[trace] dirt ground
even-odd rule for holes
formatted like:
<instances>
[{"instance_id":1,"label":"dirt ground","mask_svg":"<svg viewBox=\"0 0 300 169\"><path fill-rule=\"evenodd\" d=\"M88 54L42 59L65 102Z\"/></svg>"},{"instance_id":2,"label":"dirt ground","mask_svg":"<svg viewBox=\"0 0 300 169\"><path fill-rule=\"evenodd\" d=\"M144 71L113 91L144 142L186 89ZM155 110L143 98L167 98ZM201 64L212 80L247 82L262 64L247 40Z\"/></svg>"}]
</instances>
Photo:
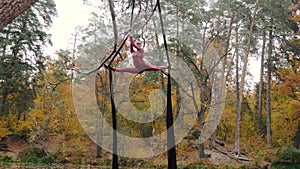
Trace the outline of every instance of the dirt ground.
<instances>
[{"instance_id":1,"label":"dirt ground","mask_svg":"<svg viewBox=\"0 0 300 169\"><path fill-rule=\"evenodd\" d=\"M198 149L192 146L188 148L185 148L183 152L179 150L177 156L178 164L183 163L185 164L202 162L207 164L211 164L219 166L228 165L235 167L246 165L254 165L250 158L243 156L236 157L230 153L229 148L218 146L217 149L205 149L205 153L211 157L204 159L198 159L197 157ZM4 156L5 155L11 156L17 159L20 152L30 145L26 138L17 136L10 136L6 138L1 140L0 144L7 144L7 151L0 151L0 155ZM64 137L60 135L55 136L51 136L47 143L47 147L53 152L57 151L61 145L64 140ZM88 149L87 154L85 154L85 158L95 158L96 146L91 140L90 143L87 143ZM160 155L146 160L150 160L155 163L162 164L167 164L167 159L166 154ZM111 154L107 153L104 158L110 158ZM181 145L186 146L184 139ZM91 159L88 161L92 161L96 159ZM195 143L191 143L194 145L196 144L196 140Z\"/></svg>"}]
</instances>

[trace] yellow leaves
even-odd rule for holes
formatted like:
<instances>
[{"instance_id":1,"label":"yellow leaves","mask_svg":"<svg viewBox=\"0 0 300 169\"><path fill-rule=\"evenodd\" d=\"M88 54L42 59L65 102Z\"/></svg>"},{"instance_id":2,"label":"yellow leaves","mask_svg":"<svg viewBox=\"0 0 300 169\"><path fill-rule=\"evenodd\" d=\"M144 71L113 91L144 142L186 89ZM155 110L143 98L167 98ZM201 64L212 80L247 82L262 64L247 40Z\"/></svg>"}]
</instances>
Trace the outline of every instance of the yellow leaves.
<instances>
[{"instance_id":1,"label":"yellow leaves","mask_svg":"<svg viewBox=\"0 0 300 169\"><path fill-rule=\"evenodd\" d=\"M276 85L273 85L271 110L272 110L272 121L273 139L277 146L284 146L287 144L292 144L293 137L295 133L300 116L299 111L300 113L300 103L298 94L299 90L300 79L300 75L295 73L292 69L282 68L277 70L277 72L281 81L282 82Z\"/></svg>"},{"instance_id":2,"label":"yellow leaves","mask_svg":"<svg viewBox=\"0 0 300 169\"><path fill-rule=\"evenodd\" d=\"M0 125L0 140L11 133L7 128L3 127Z\"/></svg>"},{"instance_id":3,"label":"yellow leaves","mask_svg":"<svg viewBox=\"0 0 300 169\"><path fill-rule=\"evenodd\" d=\"M0 140L7 135L11 134L11 133L7 127L8 123L7 125L7 121L2 118L1 120L0 118Z\"/></svg>"},{"instance_id":4,"label":"yellow leaves","mask_svg":"<svg viewBox=\"0 0 300 169\"><path fill-rule=\"evenodd\" d=\"M75 137L82 134L83 132L81 127L74 112L71 87L71 80L65 80L69 78L67 73L63 73L59 76L53 75L53 70L59 69L54 65L48 62L48 68L45 74L45 78L38 82L42 87L37 89L37 97L34 101L34 106L29 112L24 124L20 125L21 128L29 128L32 130L40 130L37 132L46 133L58 133L67 136L71 135ZM27 125L30 124L30 126Z\"/></svg>"},{"instance_id":5,"label":"yellow leaves","mask_svg":"<svg viewBox=\"0 0 300 169\"><path fill-rule=\"evenodd\" d=\"M299 46L300 46L300 39L293 39L294 42Z\"/></svg>"},{"instance_id":6,"label":"yellow leaves","mask_svg":"<svg viewBox=\"0 0 300 169\"><path fill-rule=\"evenodd\" d=\"M9 114L2 119L7 122L7 124L6 126L9 131L15 134L26 134L33 130L32 129L33 121L30 119L23 119L22 116L19 120L18 114L13 114L11 113Z\"/></svg>"},{"instance_id":7,"label":"yellow leaves","mask_svg":"<svg viewBox=\"0 0 300 169\"><path fill-rule=\"evenodd\" d=\"M134 83L131 83L129 94L130 94L130 99L134 106L139 110L144 111L151 107L150 106L149 97L151 92L156 89L160 89L161 87L162 86L158 83L151 81L153 80L149 81L145 77L139 76L141 77L137 77L134 79ZM154 74L150 74L150 76L152 75ZM145 80L145 78L146 79L146 83Z\"/></svg>"}]
</instances>

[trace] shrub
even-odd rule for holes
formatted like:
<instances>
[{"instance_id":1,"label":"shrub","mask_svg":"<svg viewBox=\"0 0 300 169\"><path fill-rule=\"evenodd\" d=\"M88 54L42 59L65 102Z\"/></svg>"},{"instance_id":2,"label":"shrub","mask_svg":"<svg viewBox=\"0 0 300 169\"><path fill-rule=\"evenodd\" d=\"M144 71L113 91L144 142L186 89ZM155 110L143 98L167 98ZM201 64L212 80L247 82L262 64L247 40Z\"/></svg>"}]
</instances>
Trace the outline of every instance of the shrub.
<instances>
[{"instance_id":1,"label":"shrub","mask_svg":"<svg viewBox=\"0 0 300 169\"><path fill-rule=\"evenodd\" d=\"M32 161L32 158L37 158L37 159L47 156L46 152L43 150L37 147L31 146L33 147L29 147L25 149L21 152L20 152L19 156L21 161L23 162L27 162L30 158Z\"/></svg>"},{"instance_id":2,"label":"shrub","mask_svg":"<svg viewBox=\"0 0 300 169\"><path fill-rule=\"evenodd\" d=\"M112 160L110 159L106 159L103 161L103 165L106 166L110 166L112 162Z\"/></svg>"},{"instance_id":3,"label":"shrub","mask_svg":"<svg viewBox=\"0 0 300 169\"><path fill-rule=\"evenodd\" d=\"M21 162L33 163L44 164L54 163L55 161L55 157L52 155L47 155L47 154L44 150L37 147L32 147L34 146L30 147L29 147L23 150L19 155Z\"/></svg>"},{"instance_id":4,"label":"shrub","mask_svg":"<svg viewBox=\"0 0 300 169\"><path fill-rule=\"evenodd\" d=\"M146 164L146 161L142 160L143 159L138 159L123 157L121 157L119 162L120 166L125 167L131 167L142 166Z\"/></svg>"},{"instance_id":5,"label":"shrub","mask_svg":"<svg viewBox=\"0 0 300 169\"><path fill-rule=\"evenodd\" d=\"M38 162L38 158L34 157L29 157L26 162L29 163L37 164Z\"/></svg>"},{"instance_id":6,"label":"shrub","mask_svg":"<svg viewBox=\"0 0 300 169\"><path fill-rule=\"evenodd\" d=\"M8 155L4 156L3 155L2 160L4 162L8 162L6 163L14 162L15 161L12 156L6 156Z\"/></svg>"},{"instance_id":7,"label":"shrub","mask_svg":"<svg viewBox=\"0 0 300 169\"><path fill-rule=\"evenodd\" d=\"M300 150L298 150L294 148L293 148L288 147L284 149L280 148L278 149L276 154L281 162L294 163L300 163Z\"/></svg>"},{"instance_id":8,"label":"shrub","mask_svg":"<svg viewBox=\"0 0 300 169\"><path fill-rule=\"evenodd\" d=\"M39 163L46 164L55 163L55 157L51 155L50 156L42 157L43 158L39 159Z\"/></svg>"},{"instance_id":9,"label":"shrub","mask_svg":"<svg viewBox=\"0 0 300 169\"><path fill-rule=\"evenodd\" d=\"M279 159L271 164L271 168L282 169L280 168L284 169L287 168L291 169L295 169L300 168L300 150L295 149L293 148L288 147L286 148L280 148L278 149L276 154L278 158Z\"/></svg>"},{"instance_id":10,"label":"shrub","mask_svg":"<svg viewBox=\"0 0 300 169\"><path fill-rule=\"evenodd\" d=\"M297 164L298 163L294 164L290 163L279 162L275 162L271 164L271 169L298 169L300 168L300 164L299 163Z\"/></svg>"}]
</instances>

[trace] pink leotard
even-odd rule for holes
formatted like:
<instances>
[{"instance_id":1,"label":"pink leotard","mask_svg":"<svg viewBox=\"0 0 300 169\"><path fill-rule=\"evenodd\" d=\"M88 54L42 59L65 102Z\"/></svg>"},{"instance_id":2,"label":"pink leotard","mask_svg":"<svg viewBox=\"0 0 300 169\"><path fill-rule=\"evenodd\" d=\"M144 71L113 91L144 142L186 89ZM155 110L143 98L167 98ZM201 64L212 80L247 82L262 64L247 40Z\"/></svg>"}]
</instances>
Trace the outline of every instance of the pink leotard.
<instances>
[{"instance_id":1,"label":"pink leotard","mask_svg":"<svg viewBox=\"0 0 300 169\"><path fill-rule=\"evenodd\" d=\"M146 61L143 60L144 54L144 49L135 43L134 39L130 35L130 50L132 54L132 56L134 67L128 68L114 68L112 69L118 72L122 72L137 73L141 73L145 71L157 71L168 68L168 66L156 66L146 62ZM136 48L136 50L133 49Z\"/></svg>"}]
</instances>

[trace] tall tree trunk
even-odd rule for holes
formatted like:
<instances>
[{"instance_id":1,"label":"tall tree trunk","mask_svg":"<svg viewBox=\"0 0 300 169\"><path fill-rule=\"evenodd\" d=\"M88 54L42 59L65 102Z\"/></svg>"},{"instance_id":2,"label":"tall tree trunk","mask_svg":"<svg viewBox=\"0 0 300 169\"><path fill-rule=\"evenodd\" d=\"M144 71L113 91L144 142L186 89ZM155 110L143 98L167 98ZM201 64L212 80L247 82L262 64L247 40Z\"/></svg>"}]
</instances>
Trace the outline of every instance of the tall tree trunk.
<instances>
[{"instance_id":1,"label":"tall tree trunk","mask_svg":"<svg viewBox=\"0 0 300 169\"><path fill-rule=\"evenodd\" d=\"M267 82L266 99L266 117L267 135L267 144L272 145L272 138L271 121L271 97L270 93L271 89L271 81L272 57L273 45L272 47L273 35L272 27L269 32L269 39L268 52L267 69ZM271 21L270 23L272 23Z\"/></svg>"},{"instance_id":2,"label":"tall tree trunk","mask_svg":"<svg viewBox=\"0 0 300 169\"><path fill-rule=\"evenodd\" d=\"M205 102L206 98L205 96L205 92L207 89L206 83L202 82L201 87L200 100L201 104L200 107L200 111L198 111L198 116L201 129L203 129L204 123L204 115L206 107L205 106ZM200 136L199 136L198 153L198 157L201 158L205 158L206 156L204 150L204 143L200 140ZM203 76L202 74L201 77Z\"/></svg>"},{"instance_id":3,"label":"tall tree trunk","mask_svg":"<svg viewBox=\"0 0 300 169\"><path fill-rule=\"evenodd\" d=\"M219 100L215 103L218 105L222 104L219 102L223 102L222 95L225 91L222 90L225 90L224 86L226 83L226 75L225 75L227 63L228 54L229 50L230 42L232 31L232 27L234 20L235 16L235 12L233 11L231 14L230 23L229 25L227 38L225 46L225 50L221 53L220 52L221 56L224 51L224 57L222 56L224 58L220 58L222 61L222 63L221 80L218 87L217 93L215 93L217 96L217 100ZM216 146L216 130L212 135L210 146L210 148L215 148ZM222 107L218 106L214 113L215 115L214 122L215 120L215 127L214 125L215 129L217 124L218 118L218 112L223 110L219 109Z\"/></svg>"},{"instance_id":4,"label":"tall tree trunk","mask_svg":"<svg viewBox=\"0 0 300 169\"><path fill-rule=\"evenodd\" d=\"M204 122L204 116L206 109L205 103L206 99L206 92L208 88L207 85L207 80L209 80L205 77L209 75L205 75L204 63L203 59L205 55L205 41L206 31L206 27L204 27L202 40L202 58L200 64L200 73L201 71L200 78L200 85L201 83L200 91L201 89L200 98L200 111L198 111L198 116L201 129L202 130L203 130ZM202 140L201 135L201 133L199 137L198 150L198 157L201 158L205 158L206 156L204 150L204 143Z\"/></svg>"},{"instance_id":5,"label":"tall tree trunk","mask_svg":"<svg viewBox=\"0 0 300 169\"><path fill-rule=\"evenodd\" d=\"M178 117L180 121L180 130L183 130L184 124L184 113L183 111L180 115L181 102L181 100L179 86L180 85L176 84L176 115L179 115ZM179 21L180 21L179 12L180 11L178 3L179 0L176 0L176 37L179 37L179 26L180 28ZM179 45L177 45L176 55L178 56L179 53L177 52L179 48Z\"/></svg>"},{"instance_id":6,"label":"tall tree trunk","mask_svg":"<svg viewBox=\"0 0 300 169\"><path fill-rule=\"evenodd\" d=\"M237 111L236 124L235 141L235 151L239 151L239 143L240 125L239 120L240 122L240 112L242 111L238 109L240 108L239 105L240 100L239 97L240 90L239 77L239 46L237 45L239 41L238 25L237 27L236 25L236 45L235 50L236 56L235 60L236 64L235 75L236 73L236 113Z\"/></svg>"},{"instance_id":7,"label":"tall tree trunk","mask_svg":"<svg viewBox=\"0 0 300 169\"><path fill-rule=\"evenodd\" d=\"M266 38L266 33L264 30L263 35L263 42L262 49L261 62L260 79L259 85L258 98L258 131L259 135L262 135L263 133L263 127L262 116L263 102L262 98L263 88L263 84L264 68L264 62L265 54Z\"/></svg>"},{"instance_id":8,"label":"tall tree trunk","mask_svg":"<svg viewBox=\"0 0 300 169\"><path fill-rule=\"evenodd\" d=\"M183 130L184 128L184 112L180 113L181 103L180 89L178 84L176 83L175 82L176 87L175 88L175 96L176 100L175 98L176 102L175 100L176 105L175 110L175 116L178 116L179 122L179 130Z\"/></svg>"},{"instance_id":9,"label":"tall tree trunk","mask_svg":"<svg viewBox=\"0 0 300 169\"><path fill-rule=\"evenodd\" d=\"M36 0L20 0L16 1L10 0L12 1L1 1L0 4L0 30L4 28L4 27L12 22L16 17L20 15L29 8L30 8L32 4L33 4L38 1Z\"/></svg>"},{"instance_id":10,"label":"tall tree trunk","mask_svg":"<svg viewBox=\"0 0 300 169\"><path fill-rule=\"evenodd\" d=\"M259 4L258 6L259 0L256 0L256 5L253 14L250 27L247 43L246 48L245 58L241 76L241 80L239 88L239 91L237 91L238 98L239 100L237 103L237 108L236 123L236 127L234 149L234 154L239 155L240 153L240 129L241 113L243 98L243 94L245 82L246 73L247 69L249 55L252 41L253 29L255 24L256 16L258 10Z\"/></svg>"},{"instance_id":11,"label":"tall tree trunk","mask_svg":"<svg viewBox=\"0 0 300 169\"><path fill-rule=\"evenodd\" d=\"M100 113L99 111L97 115L96 134L96 141L97 145L96 150L96 158L101 158L102 150L101 146L99 145L102 145L103 126L104 122L103 117L104 119L104 111L106 110L105 101L101 102L100 103L100 98L99 93L102 91L107 91L106 84L100 74L101 73L97 73L96 79L95 82L95 95L97 100L97 104L100 109ZM103 95L104 100L106 100L106 93L104 93L104 97ZM100 82L100 86L99 84Z\"/></svg>"}]
</instances>

